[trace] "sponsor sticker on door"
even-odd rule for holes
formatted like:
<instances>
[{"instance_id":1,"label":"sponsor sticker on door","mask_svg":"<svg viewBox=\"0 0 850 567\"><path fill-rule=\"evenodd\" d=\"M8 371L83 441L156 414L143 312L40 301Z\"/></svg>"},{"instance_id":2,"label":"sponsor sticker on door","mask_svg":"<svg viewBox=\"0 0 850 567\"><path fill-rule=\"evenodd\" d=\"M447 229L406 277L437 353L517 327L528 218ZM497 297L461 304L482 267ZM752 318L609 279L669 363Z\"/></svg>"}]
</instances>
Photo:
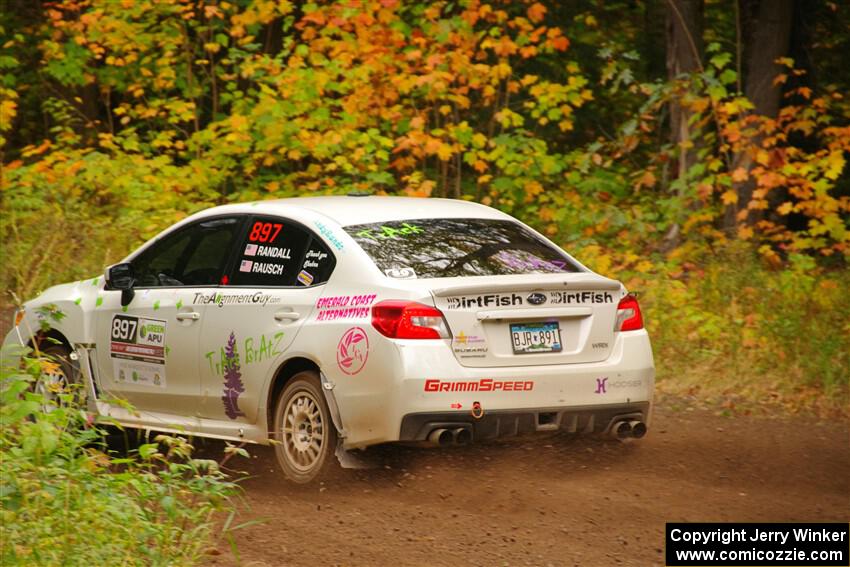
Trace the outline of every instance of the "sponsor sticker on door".
<instances>
[{"instance_id":1,"label":"sponsor sticker on door","mask_svg":"<svg viewBox=\"0 0 850 567\"><path fill-rule=\"evenodd\" d=\"M165 359L167 322L163 320L116 314L112 318L110 334L110 353L113 363L114 376L117 381L159 387L166 387Z\"/></svg>"}]
</instances>

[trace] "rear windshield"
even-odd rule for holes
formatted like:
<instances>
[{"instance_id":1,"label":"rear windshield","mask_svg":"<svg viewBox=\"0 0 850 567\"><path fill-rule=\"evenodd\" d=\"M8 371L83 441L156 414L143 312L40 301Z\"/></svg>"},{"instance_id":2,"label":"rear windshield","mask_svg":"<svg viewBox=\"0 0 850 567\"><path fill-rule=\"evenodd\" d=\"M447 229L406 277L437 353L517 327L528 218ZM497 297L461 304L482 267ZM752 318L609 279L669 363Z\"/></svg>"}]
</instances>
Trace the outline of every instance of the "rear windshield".
<instances>
[{"instance_id":1,"label":"rear windshield","mask_svg":"<svg viewBox=\"0 0 850 567\"><path fill-rule=\"evenodd\" d=\"M382 272L393 278L423 278L576 272L582 270L556 248L548 244L518 223L505 220L479 219L435 219L431 218L346 226L344 230L357 241Z\"/></svg>"}]
</instances>

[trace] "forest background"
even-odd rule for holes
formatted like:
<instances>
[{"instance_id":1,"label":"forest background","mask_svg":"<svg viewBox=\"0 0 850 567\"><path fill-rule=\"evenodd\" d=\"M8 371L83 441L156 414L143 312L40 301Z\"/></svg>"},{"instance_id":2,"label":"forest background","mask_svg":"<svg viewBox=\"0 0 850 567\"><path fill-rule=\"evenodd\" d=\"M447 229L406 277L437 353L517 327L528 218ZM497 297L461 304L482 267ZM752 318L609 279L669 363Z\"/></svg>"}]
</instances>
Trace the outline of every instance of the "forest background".
<instances>
[{"instance_id":1,"label":"forest background","mask_svg":"<svg viewBox=\"0 0 850 567\"><path fill-rule=\"evenodd\" d=\"M467 199L494 206L533 225L597 272L620 279L639 294L655 348L660 392L727 412L798 411L846 415L850 377L850 168L850 70L844 58L850 50L850 3L819 0L641 0L517 2L484 1L295 3L279 0L4 0L0 15L0 218L3 304L30 297L50 285L96 274L168 225L200 209L227 202L350 192Z\"/></svg>"}]
</instances>

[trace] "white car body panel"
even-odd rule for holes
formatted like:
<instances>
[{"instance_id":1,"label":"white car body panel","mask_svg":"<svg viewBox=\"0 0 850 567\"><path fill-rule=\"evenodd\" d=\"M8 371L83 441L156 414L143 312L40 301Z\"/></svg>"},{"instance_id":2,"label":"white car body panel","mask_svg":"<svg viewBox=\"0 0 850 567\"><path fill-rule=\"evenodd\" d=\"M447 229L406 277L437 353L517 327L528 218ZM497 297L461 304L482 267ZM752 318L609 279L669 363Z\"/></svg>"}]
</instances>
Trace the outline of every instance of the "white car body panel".
<instances>
[{"instance_id":1,"label":"white car body panel","mask_svg":"<svg viewBox=\"0 0 850 567\"><path fill-rule=\"evenodd\" d=\"M263 443L269 440L269 407L278 375L289 361L308 361L321 371L345 449L401 440L422 440L410 433L419 427L419 416L457 416L466 420L475 402L487 413L510 415L557 414L564 429L588 429L587 418L568 424L572 412L589 412L591 431L609 426L592 420L610 419L611 412L637 413L648 424L654 385L654 363L646 330L613 331L618 301L627 294L622 285L583 268L577 273L414 279L387 278L343 226L423 218L475 218L517 221L506 214L481 205L453 200L382 197L317 197L230 205L209 209L177 223L125 258L128 263L160 239L189 224L211 217L258 214L295 221L311 230L335 256L336 265L327 284L284 288L229 285L139 289L125 310L120 305L121 291L105 289L105 277L52 287L25 305L25 319L6 338L6 343L30 343L39 327L37 307L54 304L66 317L50 324L80 355L93 409L128 426ZM385 299L416 301L442 310L453 338L424 340L388 339L372 327L370 307ZM513 355L506 328L512 321L554 319L560 323L565 347L557 354ZM164 326L164 360L160 363L156 344L118 345L155 362L116 360L113 327L125 315L149 322L145 341L156 343L159 322ZM244 391L227 394L228 342L239 352L238 374ZM483 294L505 294L514 304L457 307L457 298L475 298ZM109 402L110 397L126 399L136 408L134 413ZM530 293L544 294L544 304L529 305ZM352 359L348 368L338 359L341 350ZM535 429L551 429L540 417ZM500 434L510 418L494 425ZM127 375L134 368L140 369L136 381ZM347 336L359 339L342 349Z\"/></svg>"}]
</instances>

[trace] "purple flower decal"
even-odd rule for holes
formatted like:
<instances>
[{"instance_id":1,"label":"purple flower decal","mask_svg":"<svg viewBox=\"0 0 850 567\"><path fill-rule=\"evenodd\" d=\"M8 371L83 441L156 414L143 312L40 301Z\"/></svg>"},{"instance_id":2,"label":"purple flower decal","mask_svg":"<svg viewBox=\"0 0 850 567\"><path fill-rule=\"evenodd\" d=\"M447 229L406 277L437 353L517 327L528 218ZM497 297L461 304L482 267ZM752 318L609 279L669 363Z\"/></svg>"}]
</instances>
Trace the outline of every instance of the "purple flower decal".
<instances>
[{"instance_id":1,"label":"purple flower decal","mask_svg":"<svg viewBox=\"0 0 850 567\"><path fill-rule=\"evenodd\" d=\"M236 353L236 340L234 332L231 332L225 350L224 388L222 399L224 406L225 413L229 419L235 419L246 414L238 408L238 397L245 389L241 377L238 353Z\"/></svg>"}]
</instances>

